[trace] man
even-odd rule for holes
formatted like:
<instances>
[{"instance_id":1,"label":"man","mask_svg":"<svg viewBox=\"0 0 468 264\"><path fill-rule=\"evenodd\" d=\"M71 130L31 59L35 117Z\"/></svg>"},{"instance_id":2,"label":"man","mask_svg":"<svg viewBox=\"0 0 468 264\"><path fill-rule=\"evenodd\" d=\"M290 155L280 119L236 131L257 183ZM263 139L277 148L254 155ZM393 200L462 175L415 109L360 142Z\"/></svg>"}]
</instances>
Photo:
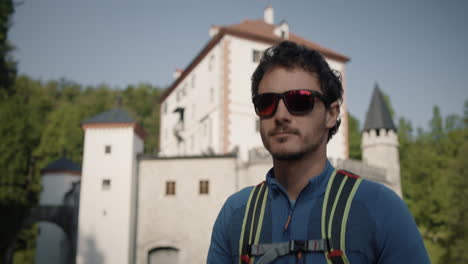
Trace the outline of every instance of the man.
<instances>
[{"instance_id":1,"label":"man","mask_svg":"<svg viewBox=\"0 0 468 264\"><path fill-rule=\"evenodd\" d=\"M246 188L228 198L220 212L214 225L207 263L327 263L326 257L332 258L330 240L324 239L322 223L322 206L325 198L329 193L327 186L330 179L336 175L335 170L327 159L326 146L328 141L337 130L340 124L339 115L343 91L340 79L336 76L322 56L317 52L291 42L285 41L267 50L252 77L252 92L255 111L260 118L260 130L263 144L273 157L273 168L267 173L265 185L268 191L266 206L262 209L263 219L258 244L246 242L241 238L249 221L245 217L253 187ZM416 225L407 207L397 195L382 185L370 181L360 180L350 204L341 249L346 245L345 251L336 251L342 261L332 263L430 263L427 253Z\"/></svg>"}]
</instances>

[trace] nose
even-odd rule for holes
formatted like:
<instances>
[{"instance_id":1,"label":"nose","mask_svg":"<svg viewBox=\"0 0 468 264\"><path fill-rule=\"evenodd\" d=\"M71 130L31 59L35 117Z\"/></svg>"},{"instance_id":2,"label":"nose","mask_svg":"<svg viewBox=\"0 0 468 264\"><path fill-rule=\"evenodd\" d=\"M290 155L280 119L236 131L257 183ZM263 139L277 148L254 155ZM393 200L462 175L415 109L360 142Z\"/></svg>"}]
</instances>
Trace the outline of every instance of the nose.
<instances>
[{"instance_id":1,"label":"nose","mask_svg":"<svg viewBox=\"0 0 468 264\"><path fill-rule=\"evenodd\" d=\"M290 118L290 114L284 103L284 102L283 98L281 98L278 103L278 105L275 113L274 118L279 121L289 120Z\"/></svg>"}]
</instances>

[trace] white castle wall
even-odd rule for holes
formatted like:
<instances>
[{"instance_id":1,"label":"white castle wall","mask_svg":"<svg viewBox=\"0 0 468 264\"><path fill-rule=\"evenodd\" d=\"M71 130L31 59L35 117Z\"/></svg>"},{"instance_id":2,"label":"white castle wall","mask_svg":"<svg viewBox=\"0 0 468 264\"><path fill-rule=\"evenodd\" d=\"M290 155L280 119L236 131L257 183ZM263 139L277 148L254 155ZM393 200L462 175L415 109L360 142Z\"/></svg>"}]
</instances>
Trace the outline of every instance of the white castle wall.
<instances>
[{"instance_id":1,"label":"white castle wall","mask_svg":"<svg viewBox=\"0 0 468 264\"><path fill-rule=\"evenodd\" d=\"M84 152L80 199L77 264L92 263L132 263L134 256L135 227L132 218L135 218L134 210L136 200L132 196L136 195L136 154L143 151L143 142L134 132L133 127L95 128L85 128ZM111 153L105 154L105 145L111 146ZM108 188L103 186L103 180L111 180Z\"/></svg>"},{"instance_id":2,"label":"white castle wall","mask_svg":"<svg viewBox=\"0 0 468 264\"><path fill-rule=\"evenodd\" d=\"M212 226L221 207L229 195L237 191L238 179L235 157L215 158L200 158L183 159L144 159L140 161L140 169L137 218L137 254L136 263L148 264L148 255L151 249L169 247L178 249L178 255L179 263L205 263L211 236ZM199 194L199 180L209 180L209 194ZM176 181L175 195L166 195L166 181Z\"/></svg>"},{"instance_id":3,"label":"white castle wall","mask_svg":"<svg viewBox=\"0 0 468 264\"><path fill-rule=\"evenodd\" d=\"M343 101L340 110L341 124L337 132L327 144L327 156L331 159L335 160L340 159L349 159L348 148L348 131L347 108L347 103L346 96L347 92L346 85L345 65L344 63L333 60L327 58L327 61L332 69L336 70L340 72L342 76L342 82L344 93L343 97Z\"/></svg>"},{"instance_id":4,"label":"white castle wall","mask_svg":"<svg viewBox=\"0 0 468 264\"><path fill-rule=\"evenodd\" d=\"M62 254L61 252L66 252L67 242L66 234L57 225L49 223L41 223L39 225L39 233L36 241L37 245L36 246L35 263L38 264L57 264L62 263L66 258L66 254ZM40 194L39 205L54 206L58 206L63 205L63 200L67 191L71 189L73 183L79 181L80 177L79 176L67 173L47 173L42 176L42 190Z\"/></svg>"},{"instance_id":5,"label":"white castle wall","mask_svg":"<svg viewBox=\"0 0 468 264\"><path fill-rule=\"evenodd\" d=\"M386 179L389 183L389 187L394 190L398 194L402 196L400 174L400 167L398 147L398 138L396 133L392 130L380 129L378 136L375 128L371 130L363 133L362 140L362 154L363 162L376 167L386 169Z\"/></svg>"},{"instance_id":6,"label":"white castle wall","mask_svg":"<svg viewBox=\"0 0 468 264\"><path fill-rule=\"evenodd\" d=\"M53 205L55 206L62 205L66 193L72 188L72 184L80 180L80 176L72 174L66 173L60 172L62 173L47 173L42 176L42 190L40 194L39 205Z\"/></svg>"},{"instance_id":7,"label":"white castle wall","mask_svg":"<svg viewBox=\"0 0 468 264\"><path fill-rule=\"evenodd\" d=\"M247 161L248 157L248 151L253 148L263 146L259 133L256 128L258 120L253 108L251 92L251 77L259 62L253 62L253 51L255 50L263 52L269 45L236 37L229 36L225 37L230 41L229 50L230 48L230 83L229 90L230 94L229 117L229 149L239 146L239 155L242 161Z\"/></svg>"},{"instance_id":8,"label":"white castle wall","mask_svg":"<svg viewBox=\"0 0 468 264\"><path fill-rule=\"evenodd\" d=\"M161 151L160 156L190 155L199 154L206 152L210 146L216 153L220 152L220 144L219 140L221 111L220 106L221 94L223 89L221 81L222 77L222 49L217 44L184 79L165 100L161 107L160 132ZM183 107L185 110L185 117L183 133L184 142L179 144L174 135L174 128L179 121L179 115L172 112L178 107Z\"/></svg>"},{"instance_id":9,"label":"white castle wall","mask_svg":"<svg viewBox=\"0 0 468 264\"><path fill-rule=\"evenodd\" d=\"M254 111L251 99L251 83L250 78L259 62L253 62L253 50L263 51L271 45L264 43L226 35L215 46L169 95L161 106L161 138L160 156L171 156L198 155L208 153L208 148L216 154L227 154L238 146L240 159L247 162L249 150L263 145L256 127L258 120ZM328 154L331 159L344 159L348 158L347 143L346 99L341 106L341 114L343 121L340 129L328 144ZM173 131L179 119L179 115L172 112L178 107L183 107L185 111L184 131L182 134L184 138L184 142L178 143ZM345 76L345 64L331 59L326 59L332 68L341 72L344 80Z\"/></svg>"}]
</instances>

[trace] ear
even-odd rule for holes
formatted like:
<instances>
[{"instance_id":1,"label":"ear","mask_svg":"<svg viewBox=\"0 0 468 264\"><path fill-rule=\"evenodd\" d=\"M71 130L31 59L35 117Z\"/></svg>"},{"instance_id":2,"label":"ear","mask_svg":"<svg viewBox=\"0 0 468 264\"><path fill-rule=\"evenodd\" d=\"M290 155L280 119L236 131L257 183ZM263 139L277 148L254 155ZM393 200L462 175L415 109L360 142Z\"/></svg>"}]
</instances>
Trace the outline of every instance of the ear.
<instances>
[{"instance_id":1,"label":"ear","mask_svg":"<svg viewBox=\"0 0 468 264\"><path fill-rule=\"evenodd\" d=\"M327 128L332 128L336 123L340 113L340 105L338 101L336 101L331 104L330 105L326 112L326 124Z\"/></svg>"}]
</instances>

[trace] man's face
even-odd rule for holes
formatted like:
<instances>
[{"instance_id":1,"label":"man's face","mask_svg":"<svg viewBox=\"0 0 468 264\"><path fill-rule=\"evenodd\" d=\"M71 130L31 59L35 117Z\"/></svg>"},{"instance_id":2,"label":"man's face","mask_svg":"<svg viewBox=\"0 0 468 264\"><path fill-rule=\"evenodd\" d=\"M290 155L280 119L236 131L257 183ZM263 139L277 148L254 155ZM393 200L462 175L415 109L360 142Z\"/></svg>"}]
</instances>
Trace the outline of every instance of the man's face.
<instances>
[{"instance_id":1,"label":"man's face","mask_svg":"<svg viewBox=\"0 0 468 264\"><path fill-rule=\"evenodd\" d=\"M326 145L328 133L328 130L335 125L337 116L339 112L339 106L337 102L331 104L328 110L322 101L315 97L315 104L313 110L303 115L293 115L287 109L282 98L279 102L275 113L272 117L260 119L260 131L262 140L265 147L272 155L276 160L293 160L302 158L304 155L314 153L321 146ZM316 74L305 71L299 68L287 69L280 67L275 67L264 75L259 85L258 94L269 93L282 93L292 90L304 89L316 91L322 93Z\"/></svg>"}]
</instances>

